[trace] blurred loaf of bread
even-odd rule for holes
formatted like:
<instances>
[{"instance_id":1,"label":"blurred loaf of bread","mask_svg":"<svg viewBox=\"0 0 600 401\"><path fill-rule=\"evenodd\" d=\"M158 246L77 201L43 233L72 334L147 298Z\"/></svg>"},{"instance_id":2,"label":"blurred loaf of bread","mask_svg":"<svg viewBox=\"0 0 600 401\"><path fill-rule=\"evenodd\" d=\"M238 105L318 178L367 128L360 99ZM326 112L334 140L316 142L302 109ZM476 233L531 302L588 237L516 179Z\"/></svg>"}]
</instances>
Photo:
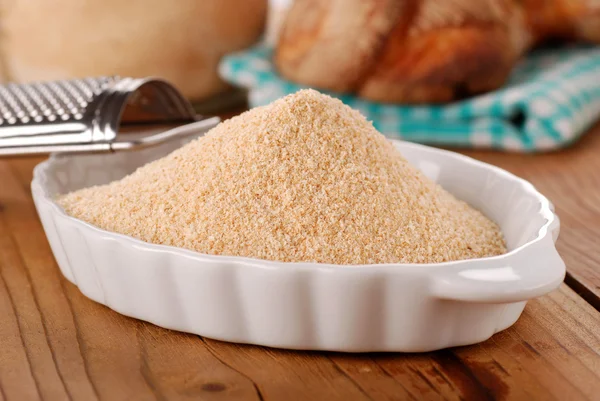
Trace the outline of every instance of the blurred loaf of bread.
<instances>
[{"instance_id":1,"label":"blurred loaf of bread","mask_svg":"<svg viewBox=\"0 0 600 401\"><path fill-rule=\"evenodd\" d=\"M440 103L495 89L504 83L518 59L533 46L549 38L600 41L600 2L591 0L296 0L289 11L281 31L274 59L279 72L285 77L298 83L345 93L354 93L369 100L396 103Z\"/></svg>"},{"instance_id":2,"label":"blurred loaf of bread","mask_svg":"<svg viewBox=\"0 0 600 401\"><path fill-rule=\"evenodd\" d=\"M195 100L203 99L223 90L226 86L217 75L217 64L224 54L252 45L263 32L267 10L267 0L84 0L10 0L2 3L0 11L0 55L4 80L25 81L47 80L100 75L142 76L160 76L172 82L187 96Z\"/></svg>"}]
</instances>

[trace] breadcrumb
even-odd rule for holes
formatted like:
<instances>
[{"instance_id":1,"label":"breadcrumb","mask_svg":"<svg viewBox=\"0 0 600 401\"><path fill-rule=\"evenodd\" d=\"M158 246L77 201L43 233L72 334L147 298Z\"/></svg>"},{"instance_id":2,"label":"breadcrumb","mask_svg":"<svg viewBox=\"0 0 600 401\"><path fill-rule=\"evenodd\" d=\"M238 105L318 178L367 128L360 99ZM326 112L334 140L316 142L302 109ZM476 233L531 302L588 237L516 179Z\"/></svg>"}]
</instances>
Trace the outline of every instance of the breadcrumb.
<instances>
[{"instance_id":1,"label":"breadcrumb","mask_svg":"<svg viewBox=\"0 0 600 401\"><path fill-rule=\"evenodd\" d=\"M242 256L286 262L316 262L344 265L394 263L432 263L491 256L506 253L503 236L495 223L427 178L405 160L398 150L359 113L338 100L311 90L302 90L266 106L253 109L222 123L205 135L163 158L147 164L125 178L106 185L83 189L60 197L58 201L68 214L104 229L132 236L148 242L186 248L207 254Z\"/></svg>"}]
</instances>

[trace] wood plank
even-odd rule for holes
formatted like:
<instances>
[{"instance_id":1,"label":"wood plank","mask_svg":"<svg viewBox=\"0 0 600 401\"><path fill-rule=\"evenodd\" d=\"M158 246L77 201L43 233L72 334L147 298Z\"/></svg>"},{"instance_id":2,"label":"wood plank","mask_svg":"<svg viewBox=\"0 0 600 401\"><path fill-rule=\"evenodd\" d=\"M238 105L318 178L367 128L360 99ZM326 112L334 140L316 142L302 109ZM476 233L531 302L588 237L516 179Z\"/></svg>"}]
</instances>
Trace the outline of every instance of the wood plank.
<instances>
[{"instance_id":1,"label":"wood plank","mask_svg":"<svg viewBox=\"0 0 600 401\"><path fill-rule=\"evenodd\" d=\"M31 371L40 397L44 399L68 399L66 385L56 368L55 354L53 346L58 345L53 341L58 338L54 334L60 334L64 320L55 314L48 320L42 318L39 309L39 303L44 301L35 296L30 272L24 268L23 256L19 250L11 229L7 223L8 219L20 222L20 227L28 233L36 230L31 230L31 222L35 223L31 216L34 211L26 208L27 195L17 186L18 182L11 176L9 166L5 163L0 163L0 173L3 178L3 189L0 193L0 204L2 208L0 215L0 260L2 271L2 275L8 294L16 313L22 340L31 367ZM66 352L64 362L69 361L72 355ZM47 283L42 283L46 288L51 290ZM38 237L42 236L38 228L37 233ZM64 351L68 351L68 347L60 348ZM59 303L61 298L54 298ZM58 277L55 271L50 272Z\"/></svg>"},{"instance_id":2,"label":"wood plank","mask_svg":"<svg viewBox=\"0 0 600 401\"><path fill-rule=\"evenodd\" d=\"M500 333L482 344L425 354L413 355L398 355L392 354L373 356L340 355L331 357L351 367L367 366L363 371L355 369L352 375L357 383L363 382L362 374L368 375L373 361L395 379L416 399L558 399L594 399L600 388L600 372L598 368L600 347L598 331L600 324L600 314L588 305L564 284L560 290L529 303L521 319L510 329ZM379 399L393 399L392 392Z\"/></svg>"},{"instance_id":3,"label":"wood plank","mask_svg":"<svg viewBox=\"0 0 600 401\"><path fill-rule=\"evenodd\" d=\"M138 331L143 359L142 368L155 384L157 391L161 394L161 398L172 400L195 400L199 399L222 400L261 400L261 395L254 383L238 371L216 359L199 338L195 336L163 329L150 324L138 322Z\"/></svg>"},{"instance_id":4,"label":"wood plank","mask_svg":"<svg viewBox=\"0 0 600 401\"><path fill-rule=\"evenodd\" d=\"M151 325L140 330L138 321L124 317L88 300L60 275L35 212L30 195L6 162L0 162L0 174L4 187L0 194L0 264L4 281L8 290L0 295L11 302L20 322L9 326L3 321L3 329L19 333L23 338L23 348L29 357L32 374L39 389L39 399L105 399L110 400L149 399L180 399L193 398L199 391L209 394L222 393L222 398L238 395L240 399L258 399L251 382L213 357L200 342L194 341L194 349L190 349L190 341L175 341L171 338L158 342L156 331L160 329ZM6 389L7 396L11 386L18 386L25 395L32 390L31 379L24 374L14 381L10 373L18 369L22 371L25 363L21 354L10 358L0 371L0 383ZM171 367L168 374L157 376L154 371L160 372L166 367ZM24 399L11 393L10 399ZM236 383L228 388L221 383ZM211 377L211 382L202 382L206 377ZM200 374L208 370L212 376ZM193 378L190 373L199 374Z\"/></svg>"},{"instance_id":5,"label":"wood plank","mask_svg":"<svg viewBox=\"0 0 600 401\"><path fill-rule=\"evenodd\" d=\"M479 345L417 355L389 354L354 355L350 354L302 352L269 349L254 346L229 344L212 340L204 340L221 361L241 372L255 382L264 400L293 399L364 399L387 400L410 399L426 400L497 399L554 399L593 400L600 389L600 320L600 314L564 284L560 290L530 303L520 321L512 328ZM345 377L337 376L332 364L342 370ZM357 387L361 392L353 394L347 390Z\"/></svg>"},{"instance_id":6,"label":"wood plank","mask_svg":"<svg viewBox=\"0 0 600 401\"><path fill-rule=\"evenodd\" d=\"M351 377L341 370L324 354L312 352L304 352L270 349L248 345L236 345L208 339L203 339L207 346L220 360L239 371L256 383L264 400L307 400L322 401L347 400L367 400L371 398Z\"/></svg>"},{"instance_id":7,"label":"wood plank","mask_svg":"<svg viewBox=\"0 0 600 401\"><path fill-rule=\"evenodd\" d=\"M2 399L8 399L36 400L41 396L32 371L30 361L26 351L21 327L19 325L19 313L7 289L2 269L0 272L0 316L2 316L2 322L0 325L0 394ZM3 249L0 247L0 252L4 254Z\"/></svg>"},{"instance_id":8,"label":"wood plank","mask_svg":"<svg viewBox=\"0 0 600 401\"><path fill-rule=\"evenodd\" d=\"M555 204L562 226L558 249L567 266L568 274L567 283L600 311L600 253L598 249L598 238L600 238L600 122L578 142L570 148L559 152L532 155L524 154L510 154L486 151L460 151L465 154L480 160L491 163L514 173L530 181Z\"/></svg>"},{"instance_id":9,"label":"wood plank","mask_svg":"<svg viewBox=\"0 0 600 401\"><path fill-rule=\"evenodd\" d=\"M558 291L529 303L522 317L515 326L478 345L418 355L386 354L356 355L276 350L253 346L229 344L162 329L147 323L124 317L87 299L60 276L33 207L28 188L33 165L40 159L0 160L0 181L4 184L0 196L0 314L0 400L45 399L165 399L238 399L242 400L361 399L383 400L424 399L546 399L593 400L600 391L600 314L564 284ZM600 213L591 200L577 200L569 195L579 188L570 182L558 188L551 182L553 177L561 182L572 180L571 174L552 164L556 155L524 156L476 152L475 156L499 164L505 157L516 161L503 166L532 180L555 201L563 222L560 249L574 277L595 278L595 268L600 252L593 248L593 233L583 222L600 218ZM593 184L593 173L588 170L579 187ZM587 144L600 152L600 141L591 137ZM585 167L569 160L574 171Z\"/></svg>"}]
</instances>

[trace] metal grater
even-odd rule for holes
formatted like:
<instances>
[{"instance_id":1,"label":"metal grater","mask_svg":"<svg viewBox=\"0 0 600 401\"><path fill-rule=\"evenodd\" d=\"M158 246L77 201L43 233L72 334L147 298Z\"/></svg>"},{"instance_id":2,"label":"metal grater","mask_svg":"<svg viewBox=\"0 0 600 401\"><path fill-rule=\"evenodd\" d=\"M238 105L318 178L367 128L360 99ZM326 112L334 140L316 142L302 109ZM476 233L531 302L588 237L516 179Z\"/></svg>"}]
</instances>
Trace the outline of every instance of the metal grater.
<instances>
[{"instance_id":1,"label":"metal grater","mask_svg":"<svg viewBox=\"0 0 600 401\"><path fill-rule=\"evenodd\" d=\"M22 84L10 83L0 87L0 156L27 155L54 152L82 153L133 150L159 144L177 137L201 133L215 126L220 121L218 117L206 118L197 115L188 101L170 84L163 80L151 78L140 79L112 77L99 77L36 83ZM135 133L153 132L146 136L122 135L126 140L117 140L118 134L127 131ZM163 128L157 132L157 127Z\"/></svg>"}]
</instances>

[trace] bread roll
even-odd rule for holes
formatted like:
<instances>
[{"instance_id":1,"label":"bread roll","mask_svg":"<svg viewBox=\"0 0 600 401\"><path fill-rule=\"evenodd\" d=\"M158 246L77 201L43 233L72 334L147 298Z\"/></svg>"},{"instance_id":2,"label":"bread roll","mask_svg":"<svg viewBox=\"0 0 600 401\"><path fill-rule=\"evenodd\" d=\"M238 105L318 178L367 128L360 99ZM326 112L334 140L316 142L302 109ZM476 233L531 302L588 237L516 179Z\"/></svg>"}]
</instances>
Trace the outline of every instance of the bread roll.
<instances>
[{"instance_id":1,"label":"bread roll","mask_svg":"<svg viewBox=\"0 0 600 401\"><path fill-rule=\"evenodd\" d=\"M517 60L535 44L551 37L600 41L600 2L592 0L323 0L295 0L283 25L274 58L278 70L284 77L302 84L345 93L354 93L372 101L410 104L447 102L498 88L504 83Z\"/></svg>"},{"instance_id":2,"label":"bread roll","mask_svg":"<svg viewBox=\"0 0 600 401\"><path fill-rule=\"evenodd\" d=\"M383 102L402 102L413 103L448 102L463 97L497 88L505 81L516 61L528 47L531 39L525 30L519 8L513 7L512 0L459 0L449 1L426 0L412 3L397 20L395 26L388 34L368 75L357 89L358 94L368 99Z\"/></svg>"},{"instance_id":3,"label":"bread roll","mask_svg":"<svg viewBox=\"0 0 600 401\"><path fill-rule=\"evenodd\" d=\"M318 87L343 92L353 91L360 84L364 74L371 69L374 59L382 46L385 37L392 28L400 13L400 8L397 0L333 0L329 1L319 0L298 0L293 3L281 32L275 58L276 65L282 75L294 81Z\"/></svg>"},{"instance_id":4,"label":"bread roll","mask_svg":"<svg viewBox=\"0 0 600 401\"><path fill-rule=\"evenodd\" d=\"M263 31L267 9L267 0L179 0L175 1L157 0L10 0L1 4L0 25L3 29L0 45L5 80L25 81L48 80L99 75L144 76L160 76L172 82L187 96L195 100L202 99L223 90L227 85L217 76L217 64L224 54L248 46L257 40Z\"/></svg>"},{"instance_id":5,"label":"bread roll","mask_svg":"<svg viewBox=\"0 0 600 401\"><path fill-rule=\"evenodd\" d=\"M600 1L596 0L523 0L523 5L530 31L534 33L538 42L542 42L546 39L551 38L574 40L581 40L591 42L600 42Z\"/></svg>"}]
</instances>

